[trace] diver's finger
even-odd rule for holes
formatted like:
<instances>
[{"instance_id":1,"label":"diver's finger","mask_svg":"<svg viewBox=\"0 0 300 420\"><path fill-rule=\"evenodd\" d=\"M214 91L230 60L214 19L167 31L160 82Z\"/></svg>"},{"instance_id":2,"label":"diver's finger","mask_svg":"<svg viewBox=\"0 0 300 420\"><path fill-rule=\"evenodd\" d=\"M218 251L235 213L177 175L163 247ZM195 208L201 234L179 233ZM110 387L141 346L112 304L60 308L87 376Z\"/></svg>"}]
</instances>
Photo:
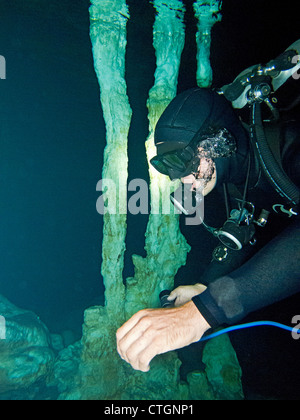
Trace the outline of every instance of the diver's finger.
<instances>
[{"instance_id":1,"label":"diver's finger","mask_svg":"<svg viewBox=\"0 0 300 420\"><path fill-rule=\"evenodd\" d=\"M138 359L138 370L142 371L143 372L148 372L150 369L150 364L154 357L161 353L159 351L159 350L152 345L151 346L146 348L139 354Z\"/></svg>"},{"instance_id":2,"label":"diver's finger","mask_svg":"<svg viewBox=\"0 0 300 420\"><path fill-rule=\"evenodd\" d=\"M145 310L141 310L143 311L140 311L134 315L122 326L118 329L116 334L117 338L118 341L122 339L139 321L141 318L145 316Z\"/></svg>"},{"instance_id":3,"label":"diver's finger","mask_svg":"<svg viewBox=\"0 0 300 420\"><path fill-rule=\"evenodd\" d=\"M187 300L179 296L176 300L175 305L175 307L179 307L183 305L185 303L186 303Z\"/></svg>"},{"instance_id":4,"label":"diver's finger","mask_svg":"<svg viewBox=\"0 0 300 420\"><path fill-rule=\"evenodd\" d=\"M157 340L153 336L150 328L136 341L128 349L126 355L127 362L134 368L132 369L138 370L144 372L148 372L150 369L150 363L153 358L160 353L160 347L157 343Z\"/></svg>"},{"instance_id":5,"label":"diver's finger","mask_svg":"<svg viewBox=\"0 0 300 420\"><path fill-rule=\"evenodd\" d=\"M141 329L134 326L124 337L118 340L117 344L117 348L119 355L120 353L121 358L129 363L129 359L127 355L128 351L132 346L135 343L140 341L143 333Z\"/></svg>"},{"instance_id":6,"label":"diver's finger","mask_svg":"<svg viewBox=\"0 0 300 420\"><path fill-rule=\"evenodd\" d=\"M125 337L118 342L117 347L118 352L121 358L126 361L126 362L131 364L128 354L129 349L135 344L133 343L139 343L142 338L142 334L138 332L131 333L131 330Z\"/></svg>"},{"instance_id":7,"label":"diver's finger","mask_svg":"<svg viewBox=\"0 0 300 420\"><path fill-rule=\"evenodd\" d=\"M170 294L167 299L169 301L173 301L178 297L177 293L177 289L176 289L174 290L170 293Z\"/></svg>"},{"instance_id":8,"label":"diver's finger","mask_svg":"<svg viewBox=\"0 0 300 420\"><path fill-rule=\"evenodd\" d=\"M135 315L122 327L117 332L117 349L122 359L128 361L127 352L134 342L138 342L146 330L150 327L151 323L151 319L147 315L148 311L146 309L145 311L141 311Z\"/></svg>"},{"instance_id":9,"label":"diver's finger","mask_svg":"<svg viewBox=\"0 0 300 420\"><path fill-rule=\"evenodd\" d=\"M132 344L132 346L127 350L126 357L126 361L131 365L133 369L138 370L145 372L149 371L150 367L149 365L151 360L147 355L147 349L150 343L148 342L147 338L144 337L140 337L140 339ZM144 356L142 355L146 355L146 357Z\"/></svg>"}]
</instances>

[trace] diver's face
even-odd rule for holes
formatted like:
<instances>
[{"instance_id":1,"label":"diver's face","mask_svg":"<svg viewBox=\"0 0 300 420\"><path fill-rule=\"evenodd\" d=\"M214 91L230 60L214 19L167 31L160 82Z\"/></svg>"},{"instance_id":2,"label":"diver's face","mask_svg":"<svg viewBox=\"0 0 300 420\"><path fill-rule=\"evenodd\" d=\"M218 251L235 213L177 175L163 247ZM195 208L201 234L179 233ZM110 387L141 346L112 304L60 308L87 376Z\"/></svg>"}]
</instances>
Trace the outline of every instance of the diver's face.
<instances>
[{"instance_id":1,"label":"diver's face","mask_svg":"<svg viewBox=\"0 0 300 420\"><path fill-rule=\"evenodd\" d=\"M181 178L181 182L185 184L192 184L191 190L196 190L200 188L203 188L203 175L206 173L204 172L210 168L206 167L207 163L205 159L201 159L200 163L199 168L201 167L201 173L200 171L197 177L197 178L193 175L192 174L187 176L183 178ZM203 196L207 195L215 188L217 180L216 167L214 163L214 172L212 176L211 180L206 183L205 184L203 191Z\"/></svg>"}]
</instances>

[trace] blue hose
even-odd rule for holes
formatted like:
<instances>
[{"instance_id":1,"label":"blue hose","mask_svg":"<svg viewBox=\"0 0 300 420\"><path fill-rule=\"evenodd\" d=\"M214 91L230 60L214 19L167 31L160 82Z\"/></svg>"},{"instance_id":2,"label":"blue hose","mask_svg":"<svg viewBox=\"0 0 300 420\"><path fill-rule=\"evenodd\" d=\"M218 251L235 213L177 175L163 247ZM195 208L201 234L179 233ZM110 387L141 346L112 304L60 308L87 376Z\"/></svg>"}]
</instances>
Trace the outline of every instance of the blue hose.
<instances>
[{"instance_id":1,"label":"blue hose","mask_svg":"<svg viewBox=\"0 0 300 420\"><path fill-rule=\"evenodd\" d=\"M275 322L269 321L257 321L259 322L255 322L239 325L234 326L223 329L207 336L202 338L200 342L209 340L211 339L230 332L243 329L260 326L271 326L279 328L286 330L290 332L296 332L297 329L292 327L286 326L286 325ZM300 332L297 333L300 334Z\"/></svg>"}]
</instances>

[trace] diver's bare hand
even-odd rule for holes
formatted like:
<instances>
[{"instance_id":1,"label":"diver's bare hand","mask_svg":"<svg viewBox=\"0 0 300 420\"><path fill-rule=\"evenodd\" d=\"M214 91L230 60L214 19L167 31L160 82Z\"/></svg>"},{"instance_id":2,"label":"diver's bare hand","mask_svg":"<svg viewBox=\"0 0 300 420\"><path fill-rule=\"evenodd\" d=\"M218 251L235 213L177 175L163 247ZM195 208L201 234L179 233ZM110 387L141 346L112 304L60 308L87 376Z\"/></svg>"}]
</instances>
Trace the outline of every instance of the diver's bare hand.
<instances>
[{"instance_id":1,"label":"diver's bare hand","mask_svg":"<svg viewBox=\"0 0 300 420\"><path fill-rule=\"evenodd\" d=\"M178 308L158 309L149 309L140 311L136 314L117 331L117 348L121 358L127 362L136 370L146 372L150 370L150 361L157 355L182 348L200 340L205 332L211 327L202 316L193 302L190 302Z\"/></svg>"},{"instance_id":2,"label":"diver's bare hand","mask_svg":"<svg viewBox=\"0 0 300 420\"><path fill-rule=\"evenodd\" d=\"M177 307L181 306L190 301L193 297L198 295L202 293L206 290L206 286L202 284L194 284L196 285L186 286L181 286L173 290L168 298L169 301L175 301L174 304Z\"/></svg>"}]
</instances>

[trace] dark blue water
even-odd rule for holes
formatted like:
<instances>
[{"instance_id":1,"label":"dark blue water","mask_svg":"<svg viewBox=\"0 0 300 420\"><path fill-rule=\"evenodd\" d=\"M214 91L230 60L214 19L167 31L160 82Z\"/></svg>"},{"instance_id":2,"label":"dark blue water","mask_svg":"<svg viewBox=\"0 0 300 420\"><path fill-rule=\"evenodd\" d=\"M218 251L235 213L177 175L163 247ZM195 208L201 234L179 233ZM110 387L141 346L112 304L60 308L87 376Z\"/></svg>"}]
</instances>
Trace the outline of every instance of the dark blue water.
<instances>
[{"instance_id":1,"label":"dark blue water","mask_svg":"<svg viewBox=\"0 0 300 420\"><path fill-rule=\"evenodd\" d=\"M53 333L70 329L80 338L83 312L89 306L103 303L103 288L100 270L101 262L102 220L96 209L96 185L101 176L103 151L105 146L105 128L99 98L99 86L94 72L89 33L88 1L57 0L47 1L0 0L0 52L7 60L7 80L0 80L0 256L0 293L18 306L32 310L39 315ZM224 0L223 21L214 28L211 60L214 72L214 86L220 86L230 82L246 67L276 57L299 37L296 1L245 0L241 3L234 0ZM128 0L132 18L128 25L128 42L126 74L131 105L134 111L129 140L129 179L147 177L144 142L148 132L146 101L154 80L155 58L152 42L153 9L147 0ZM299 398L300 383L295 372L297 343L287 340L286 334L246 331L233 338L244 373L245 389L249 396L261 395L266 397L287 398ZM191 279L196 283L200 268L193 257L201 255L201 272L209 262L215 243L202 229L186 229L184 232L193 248L187 267L182 269L179 276L186 284ZM178 88L179 92L196 85L195 35L196 23L191 12L192 2L187 1L187 41L183 55ZM129 216L124 278L133 275L131 259L133 253L143 255L144 236L147 220L145 216ZM275 307L270 312L254 315L260 319L272 316L288 324L297 311L297 301L292 299ZM219 198L215 193L208 203L208 209L215 209ZM224 208L215 216L219 224L222 220ZM274 378L274 369L279 377Z\"/></svg>"}]
</instances>

